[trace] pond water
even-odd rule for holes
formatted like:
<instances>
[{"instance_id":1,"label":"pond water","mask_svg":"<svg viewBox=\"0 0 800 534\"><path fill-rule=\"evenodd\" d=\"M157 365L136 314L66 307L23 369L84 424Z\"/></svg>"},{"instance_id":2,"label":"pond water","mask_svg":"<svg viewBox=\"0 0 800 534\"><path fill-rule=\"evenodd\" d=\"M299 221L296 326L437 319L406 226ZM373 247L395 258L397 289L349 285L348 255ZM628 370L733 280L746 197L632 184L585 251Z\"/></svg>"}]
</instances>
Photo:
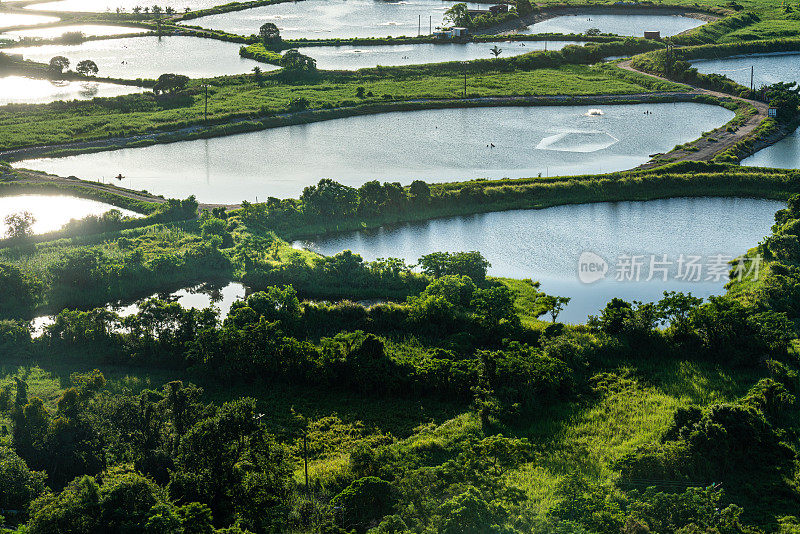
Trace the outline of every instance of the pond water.
<instances>
[{"instance_id":1,"label":"pond water","mask_svg":"<svg viewBox=\"0 0 800 534\"><path fill-rule=\"evenodd\" d=\"M279 68L239 57L239 44L186 36L169 36L165 37L147 36L104 40L88 41L78 45L51 45L13 48L14 53L23 54L25 59L48 63L52 57L59 55L67 57L72 67L85 58L93 60L99 67L98 76L128 79L154 79L165 73L183 74L193 78L198 78L247 73L256 65L266 71Z\"/></svg>"},{"instance_id":2,"label":"pond water","mask_svg":"<svg viewBox=\"0 0 800 534\"><path fill-rule=\"evenodd\" d=\"M637 14L633 15L611 14L584 14L580 15L567 15L555 17L532 25L517 33L529 34L552 33L575 34L583 34L591 28L597 28L603 33L642 37L645 31L661 31L661 37L669 37L704 24L704 21L684 16L670 15Z\"/></svg>"},{"instance_id":3,"label":"pond water","mask_svg":"<svg viewBox=\"0 0 800 534\"><path fill-rule=\"evenodd\" d=\"M489 59L495 56L489 50L496 46L502 50L499 58L514 56L538 50L559 50L569 44L583 44L575 41L538 41L522 42L499 41L491 42L456 44L415 44L367 46L339 46L305 47L299 48L300 52L317 60L318 69L353 70L368 67L405 65L457 61L467 61L477 59Z\"/></svg>"},{"instance_id":4,"label":"pond water","mask_svg":"<svg viewBox=\"0 0 800 534\"><path fill-rule=\"evenodd\" d=\"M147 298L156 297L170 301L175 301L185 308L205 309L213 304L219 311L219 316L224 319L234 302L245 297L247 293L247 288L237 281L224 284L207 283L182 289L169 293L156 293ZM108 309L112 310L124 317L137 313L140 309L138 301L131 303L116 303L108 306ZM34 318L31 322L31 327L34 338L41 335L45 327L54 323L54 316L41 316Z\"/></svg>"},{"instance_id":5,"label":"pond water","mask_svg":"<svg viewBox=\"0 0 800 534\"><path fill-rule=\"evenodd\" d=\"M490 275L539 280L543 292L573 298L558 320L577 323L585 321L588 314L595 314L614 297L645 302L658 300L664 291L684 291L703 297L723 293L727 275L719 278L713 265L720 265L719 254L725 260L743 253L754 246L769 233L775 211L785 206L781 202L751 199L713 198L678 198L645 202L602 203L554 207L540 210L519 210L434 220L378 229L374 231L349 233L295 244L328 255L349 249L368 260L397 256L413 264L422 255L436 251L479 251L491 262ZM606 277L592 283L582 283L577 274L581 253L594 253L607 263ZM698 256L700 282L678 280L677 263L682 253L687 264L691 256ZM672 266L656 263L652 280L648 281L651 255L656 255L656 261L674 262ZM626 267L641 262L639 282ZM619 255L642 256L641 260L626 260ZM617 275L625 273L624 280L617 281ZM666 282L660 267L666 268ZM723 264L722 273L727 273L728 267Z\"/></svg>"},{"instance_id":6,"label":"pond water","mask_svg":"<svg viewBox=\"0 0 800 534\"><path fill-rule=\"evenodd\" d=\"M29 212L34 216L33 233L40 234L58 230L72 219L81 219L91 215L100 215L111 210L117 210L126 216L138 217L142 215L135 212L123 209L107 204L92 200L61 195L16 195L14 196L0 197L0 238L6 237L7 227L5 220L7 216L22 212Z\"/></svg>"},{"instance_id":7,"label":"pond water","mask_svg":"<svg viewBox=\"0 0 800 534\"><path fill-rule=\"evenodd\" d=\"M34 104L48 103L59 100L84 100L96 97L111 97L143 91L137 87L113 84L79 81L47 80L30 78L19 76L0 77L0 105L19 103Z\"/></svg>"},{"instance_id":8,"label":"pond water","mask_svg":"<svg viewBox=\"0 0 800 534\"><path fill-rule=\"evenodd\" d=\"M243 35L257 34L261 25L267 22L275 23L284 39L297 39L302 38L317 39L361 37L413 36L430 34L430 30L442 25L445 11L457 3L438 0L410 0L388 1L364 0L306 0L299 2L287 2L240 11L207 16L188 21L186 24ZM488 9L487 4L466 3L470 9Z\"/></svg>"},{"instance_id":9,"label":"pond water","mask_svg":"<svg viewBox=\"0 0 800 534\"><path fill-rule=\"evenodd\" d=\"M743 160L740 165L758 167L769 167L787 169L800 169L800 129L798 129L783 139L772 145L759 151L753 155Z\"/></svg>"},{"instance_id":10,"label":"pond water","mask_svg":"<svg viewBox=\"0 0 800 534\"><path fill-rule=\"evenodd\" d=\"M26 6L25 9L52 11L102 12L116 12L118 8L122 12L131 12L136 7L152 6L153 3L142 2L138 0L58 0L58 1L38 3ZM163 8L171 7L182 14L187 8L194 10L210 8L225 2L218 0L162 0L154 3Z\"/></svg>"},{"instance_id":11,"label":"pond water","mask_svg":"<svg viewBox=\"0 0 800 534\"><path fill-rule=\"evenodd\" d=\"M781 82L800 82L800 53L792 53L790 54L764 54L741 56L722 59L693 61L692 66L697 68L700 73L715 73L724 75L742 85L750 88L751 66L753 70L754 84L756 88Z\"/></svg>"},{"instance_id":12,"label":"pond water","mask_svg":"<svg viewBox=\"0 0 800 534\"><path fill-rule=\"evenodd\" d=\"M416 179L439 182L477 178L527 177L609 172L631 168L649 160L649 154L666 151L732 119L733 113L721 107L692 103L601 106L600 115L589 114L589 106L496 107L413 111L360 116L223 137L65 157L22 161L14 165L66 176L72 175L91 180L122 174L127 177L122 186L181 199L193 194L202 202L238 203L243 200L254 201L272 196L282 198L299 196L305 186L317 183L320 178L330 178L355 187L369 180L398 181L407 184Z\"/></svg>"},{"instance_id":13,"label":"pond water","mask_svg":"<svg viewBox=\"0 0 800 534\"><path fill-rule=\"evenodd\" d=\"M106 25L68 25L66 26L61 26L11 31L0 34L0 38L12 39L31 38L52 39L61 37L64 33L73 32L82 32L86 37L95 36L102 36L132 34L148 32L146 28L141 28Z\"/></svg>"},{"instance_id":14,"label":"pond water","mask_svg":"<svg viewBox=\"0 0 800 534\"><path fill-rule=\"evenodd\" d=\"M27 25L43 24L53 22L61 20L57 17L21 14L3 13L0 12L0 28L6 28Z\"/></svg>"}]
</instances>

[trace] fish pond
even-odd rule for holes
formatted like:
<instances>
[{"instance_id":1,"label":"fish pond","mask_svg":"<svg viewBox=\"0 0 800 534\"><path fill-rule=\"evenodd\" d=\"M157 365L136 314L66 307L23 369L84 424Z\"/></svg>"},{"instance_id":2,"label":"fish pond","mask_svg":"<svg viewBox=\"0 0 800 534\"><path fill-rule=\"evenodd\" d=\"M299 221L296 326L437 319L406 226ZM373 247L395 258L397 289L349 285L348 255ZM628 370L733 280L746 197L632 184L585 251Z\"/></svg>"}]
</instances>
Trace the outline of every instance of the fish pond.
<instances>
[{"instance_id":1,"label":"fish pond","mask_svg":"<svg viewBox=\"0 0 800 534\"><path fill-rule=\"evenodd\" d=\"M530 34L555 33L568 34L584 34L591 29L597 29L602 33L642 37L645 31L660 31L661 37L668 37L694 28L703 25L704 21L684 16L656 14L588 14L558 16L532 25L517 33Z\"/></svg>"},{"instance_id":2,"label":"fish pond","mask_svg":"<svg viewBox=\"0 0 800 534\"><path fill-rule=\"evenodd\" d=\"M723 293L729 267L725 262L755 246L770 230L775 211L785 206L781 202L753 199L717 198L675 198L666 200L569 205L537 210L518 210L433 220L331 236L295 244L329 256L348 249L368 259L399 257L414 265L422 255L436 251L479 251L491 262L490 275L541 281L541 290L549 294L566 296L572 299L558 320L580 323L596 313L614 297L645 302L658 300L664 291L680 291L703 297Z\"/></svg>"},{"instance_id":3,"label":"fish pond","mask_svg":"<svg viewBox=\"0 0 800 534\"><path fill-rule=\"evenodd\" d=\"M310 39L387 37L427 35L438 26L442 26L444 14L456 2L444 2L440 0L411 0L389 1L363 0L305 0L301 2L287 2L228 13L212 15L190 20L186 24L243 35L258 34L260 26L270 21L276 25L284 39ZM470 9L488 9L486 4L466 3Z\"/></svg>"},{"instance_id":4,"label":"fish pond","mask_svg":"<svg viewBox=\"0 0 800 534\"><path fill-rule=\"evenodd\" d=\"M732 119L733 113L721 107L694 103L611 105L592 110L587 106L486 107L398 112L353 117L228 136L65 157L20 161L15 166L92 180L105 179L121 174L127 178L120 185L178 199L194 195L202 202L232 203L298 196L305 187L327 177L355 187L374 179L408 184L417 179L438 182L484 178L512 178L610 172L632 168L649 160L649 154L664 152Z\"/></svg>"},{"instance_id":5,"label":"fish pond","mask_svg":"<svg viewBox=\"0 0 800 534\"><path fill-rule=\"evenodd\" d=\"M101 215L111 210L116 210L125 216L137 217L141 215L132 211L121 209L111 205L92 200L60 195L16 195L12 196L0 197L0 237L5 237L8 229L5 220L9 215L27 212L33 216L34 220L32 231L37 234L50 232L58 230L72 219L81 219L91 215Z\"/></svg>"},{"instance_id":6,"label":"fish pond","mask_svg":"<svg viewBox=\"0 0 800 534\"><path fill-rule=\"evenodd\" d=\"M301 47L298 51L315 59L318 68L336 70L354 70L367 67L407 65L458 61L468 61L478 59L489 59L495 56L490 50L496 46L500 51L500 58L514 56L538 50L559 50L567 45L579 45L583 43L572 41L530 41L526 42L498 41L496 42L472 42L461 44L454 43L440 44L426 44L359 46L348 45L338 46Z\"/></svg>"},{"instance_id":7,"label":"fish pond","mask_svg":"<svg viewBox=\"0 0 800 534\"><path fill-rule=\"evenodd\" d=\"M65 56L72 66L85 59L93 60L99 67L98 76L127 79L155 79L163 73L183 74L193 78L200 78L247 73L256 65L266 71L279 68L239 57L240 44L186 36L145 36L114 39L87 41L78 45L50 45L14 48L9 50L23 55L24 59L47 63L55 56Z\"/></svg>"},{"instance_id":8,"label":"fish pond","mask_svg":"<svg viewBox=\"0 0 800 534\"><path fill-rule=\"evenodd\" d=\"M142 91L140 87L94 82L38 79L19 76L5 76L0 78L0 105L13 104L40 104L56 101L85 100L97 97L113 97Z\"/></svg>"}]
</instances>

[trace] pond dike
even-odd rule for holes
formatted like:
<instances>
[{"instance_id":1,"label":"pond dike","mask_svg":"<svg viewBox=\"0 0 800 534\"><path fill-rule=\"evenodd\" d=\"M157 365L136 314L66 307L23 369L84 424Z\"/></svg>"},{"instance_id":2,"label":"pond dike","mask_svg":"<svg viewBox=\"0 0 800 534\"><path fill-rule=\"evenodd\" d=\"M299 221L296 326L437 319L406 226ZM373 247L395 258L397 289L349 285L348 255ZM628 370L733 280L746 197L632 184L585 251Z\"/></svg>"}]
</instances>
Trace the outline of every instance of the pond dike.
<instances>
[{"instance_id":1,"label":"pond dike","mask_svg":"<svg viewBox=\"0 0 800 534\"><path fill-rule=\"evenodd\" d=\"M0 152L0 161L17 161L45 157L56 157L86 153L147 146L156 144L215 137L279 127L338 119L348 117L401 111L458 108L510 106L552 106L678 102L707 102L707 98L695 92L668 92L574 96L564 95L542 96L480 97L461 99L424 99L385 103L379 102L356 106L327 109L315 109L269 116L248 116L208 125L196 125L176 130L125 137L104 138L97 140L20 148Z\"/></svg>"}]
</instances>

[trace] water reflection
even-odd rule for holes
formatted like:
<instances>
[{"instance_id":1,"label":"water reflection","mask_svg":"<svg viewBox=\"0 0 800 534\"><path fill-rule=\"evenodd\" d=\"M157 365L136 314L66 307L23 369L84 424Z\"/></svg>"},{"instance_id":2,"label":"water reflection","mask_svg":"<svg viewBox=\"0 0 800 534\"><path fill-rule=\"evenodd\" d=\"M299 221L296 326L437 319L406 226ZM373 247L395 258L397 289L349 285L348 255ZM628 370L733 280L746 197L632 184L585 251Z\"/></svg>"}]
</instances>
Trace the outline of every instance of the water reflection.
<instances>
[{"instance_id":1,"label":"water reflection","mask_svg":"<svg viewBox=\"0 0 800 534\"><path fill-rule=\"evenodd\" d=\"M750 87L751 75L751 68L755 88L780 82L800 82L800 53L794 52L792 53L760 54L710 60L700 60L692 62L692 66L697 68L699 72L707 74L714 73L723 75L746 87Z\"/></svg>"},{"instance_id":2,"label":"water reflection","mask_svg":"<svg viewBox=\"0 0 800 534\"><path fill-rule=\"evenodd\" d=\"M146 298L158 298L170 302L177 302L185 309L203 309L213 306L217 309L219 318L225 318L234 302L243 298L247 295L248 291L245 286L237 282L224 283L209 282L182 289L169 293L155 293ZM143 299L133 302L125 303L119 302L110 304L107 308L122 317L126 317L137 313L140 309L139 304ZM54 323L54 316L39 316L30 321L32 334L35 338L41 335L46 327Z\"/></svg>"},{"instance_id":3,"label":"water reflection","mask_svg":"<svg viewBox=\"0 0 800 534\"><path fill-rule=\"evenodd\" d=\"M319 68L353 70L367 67L405 65L493 58L489 50L496 45L503 51L499 57L509 57L539 50L559 50L567 45L583 44L575 41L528 41L524 42L499 41L461 44L420 44L398 45L360 46L342 46L302 47L298 51L315 59Z\"/></svg>"},{"instance_id":4,"label":"water reflection","mask_svg":"<svg viewBox=\"0 0 800 534\"><path fill-rule=\"evenodd\" d=\"M202 17L191 20L189 24L241 35L257 34L261 25L267 22L275 23L284 39L308 38L312 39L331 38L407 36L425 35L442 24L445 11L456 3L451 1L431 0L378 1L372 0L305 0L301 2L286 2L239 11ZM487 5L467 2L469 9L487 9Z\"/></svg>"},{"instance_id":5,"label":"water reflection","mask_svg":"<svg viewBox=\"0 0 800 534\"><path fill-rule=\"evenodd\" d=\"M138 217L142 215L131 211L118 208L114 206L92 200L58 195L14 195L16 196L0 197L0 238L5 237L7 227L4 221L8 215L23 212L28 212L32 214L35 220L32 230L35 234L45 233L57 230L72 219L81 219L91 215L101 215L110 210L118 210L125 216Z\"/></svg>"},{"instance_id":6,"label":"water reflection","mask_svg":"<svg viewBox=\"0 0 800 534\"><path fill-rule=\"evenodd\" d=\"M740 165L758 167L767 167L787 169L800 169L800 128L796 130L783 139L772 145L759 151L755 154L743 160Z\"/></svg>"},{"instance_id":7,"label":"water reflection","mask_svg":"<svg viewBox=\"0 0 800 534\"><path fill-rule=\"evenodd\" d=\"M77 45L50 45L15 48L15 53L22 54L25 59L46 63L53 57L59 55L66 57L72 66L82 60L91 59L97 64L100 76L127 79L147 78L154 79L164 73L176 73L195 78L240 74L250 72L255 65L266 71L279 68L239 57L240 44L186 36L146 36L115 39L87 41Z\"/></svg>"},{"instance_id":8,"label":"water reflection","mask_svg":"<svg viewBox=\"0 0 800 534\"><path fill-rule=\"evenodd\" d=\"M79 32L87 37L143 33L150 30L144 28L104 25L88 25L71 25L10 31L0 34L0 38L14 39L31 38L49 39L60 38L63 34Z\"/></svg>"},{"instance_id":9,"label":"water reflection","mask_svg":"<svg viewBox=\"0 0 800 534\"><path fill-rule=\"evenodd\" d=\"M60 100L64 101L86 99L97 97L112 97L144 91L139 87L96 82L86 82L29 78L22 76L5 76L0 78L0 105L13 104L39 104L48 103Z\"/></svg>"},{"instance_id":10,"label":"water reflection","mask_svg":"<svg viewBox=\"0 0 800 534\"><path fill-rule=\"evenodd\" d=\"M329 177L347 185L358 186L370 180L395 181L407 184L416 179L437 182L482 178L511 178L609 172L632 168L647 161L652 153L666 151L728 121L734 114L722 107L691 103L604 106L600 115L587 114L591 106L505 107L432 110L361 116L224 137L58 158L24 161L14 165L66 176L72 175L91 180L123 173L127 187L181 199L193 194L202 202L236 203L271 196L282 198L299 196L304 187ZM560 134L559 142L538 146L546 138Z\"/></svg>"},{"instance_id":11,"label":"water reflection","mask_svg":"<svg viewBox=\"0 0 800 534\"><path fill-rule=\"evenodd\" d=\"M677 281L677 260L680 255L701 257L710 264L715 255L736 256L754 246L769 232L775 211L784 207L781 202L752 199L709 198L680 198L645 202L601 203L550 208L542 210L519 210L443 219L382 228L374 231L349 233L296 244L330 256L348 248L369 260L381 257L400 257L413 264L423 255L435 251L480 251L492 264L490 274L515 278L530 278L541 281L544 292L573 298L561 318L569 322L583 322L588 314L594 314L613 297L644 301L658 300L664 290L686 291L702 297L723 292L723 280L706 280L706 271L699 282ZM620 255L640 256L649 261L650 255L665 256L673 261L666 283L659 277L646 281L649 266L645 260L640 280L616 281L616 269ZM605 280L585 285L578 278L578 260L582 252L591 252L606 260L610 270Z\"/></svg>"},{"instance_id":12,"label":"water reflection","mask_svg":"<svg viewBox=\"0 0 800 534\"><path fill-rule=\"evenodd\" d=\"M597 28L602 33L642 37L645 31L660 31L661 37L669 37L704 24L703 20L674 15L656 15L634 14L630 15L612 14L582 14L559 16L534 24L525 30L518 32L528 34L554 33L571 34L584 34L590 29Z\"/></svg>"}]
</instances>

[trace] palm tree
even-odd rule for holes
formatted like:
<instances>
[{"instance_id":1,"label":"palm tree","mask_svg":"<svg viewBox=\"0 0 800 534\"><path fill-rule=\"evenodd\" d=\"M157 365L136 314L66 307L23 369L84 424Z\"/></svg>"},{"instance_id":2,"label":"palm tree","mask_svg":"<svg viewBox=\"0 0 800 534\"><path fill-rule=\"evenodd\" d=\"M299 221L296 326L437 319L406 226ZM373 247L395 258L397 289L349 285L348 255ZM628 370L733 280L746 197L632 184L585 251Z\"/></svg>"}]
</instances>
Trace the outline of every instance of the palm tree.
<instances>
[{"instance_id":1,"label":"palm tree","mask_svg":"<svg viewBox=\"0 0 800 534\"><path fill-rule=\"evenodd\" d=\"M502 49L500 49L496 44L491 50L490 48L490 53L492 53L495 57L496 58L502 53Z\"/></svg>"}]
</instances>

